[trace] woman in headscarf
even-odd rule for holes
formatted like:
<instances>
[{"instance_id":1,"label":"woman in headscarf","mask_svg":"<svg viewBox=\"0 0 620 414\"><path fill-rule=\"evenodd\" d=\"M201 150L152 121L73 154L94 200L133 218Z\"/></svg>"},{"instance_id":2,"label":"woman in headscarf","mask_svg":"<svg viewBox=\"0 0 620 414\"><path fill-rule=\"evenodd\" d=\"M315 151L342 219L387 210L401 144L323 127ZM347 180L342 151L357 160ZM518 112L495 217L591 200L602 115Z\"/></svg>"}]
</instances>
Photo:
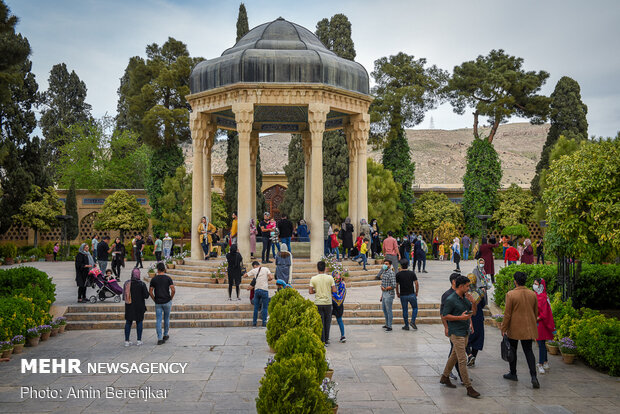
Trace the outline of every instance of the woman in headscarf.
<instances>
[{"instance_id":1,"label":"woman in headscarf","mask_svg":"<svg viewBox=\"0 0 620 414\"><path fill-rule=\"evenodd\" d=\"M348 251L348 258L352 260L351 250L354 246L353 245L353 234L354 228L351 222L351 218L347 217L342 225L340 238L342 239L343 253L343 260L347 254Z\"/></svg>"},{"instance_id":2,"label":"woman in headscarf","mask_svg":"<svg viewBox=\"0 0 620 414\"><path fill-rule=\"evenodd\" d=\"M255 219L253 217L250 221L250 242L251 258L254 258L254 255L256 251L256 239L258 232L256 225Z\"/></svg>"},{"instance_id":3,"label":"woman in headscarf","mask_svg":"<svg viewBox=\"0 0 620 414\"><path fill-rule=\"evenodd\" d=\"M299 239L300 242L307 242L309 241L309 237L310 231L309 233L308 227L305 221L304 219L300 220L297 229L297 235Z\"/></svg>"},{"instance_id":4,"label":"woman in headscarf","mask_svg":"<svg viewBox=\"0 0 620 414\"><path fill-rule=\"evenodd\" d=\"M537 341L539 349L539 362L537 366L539 374L544 374L550 369L547 357L547 352L545 344L546 340L552 340L556 329L555 326L551 307L547 293L545 280L541 278L538 278L534 280L533 289L536 293L537 297L538 307L537 323L538 335Z\"/></svg>"},{"instance_id":5,"label":"woman in headscarf","mask_svg":"<svg viewBox=\"0 0 620 414\"><path fill-rule=\"evenodd\" d=\"M371 235L371 228L366 219L362 218L360 221L360 234L364 233L364 237L362 238L366 238L370 239Z\"/></svg>"},{"instance_id":6,"label":"woman in headscarf","mask_svg":"<svg viewBox=\"0 0 620 414\"><path fill-rule=\"evenodd\" d=\"M524 246L523 253L521 257L521 263L524 264L533 264L534 262L534 251L531 242L529 238L524 241Z\"/></svg>"},{"instance_id":7,"label":"woman in headscarf","mask_svg":"<svg viewBox=\"0 0 620 414\"><path fill-rule=\"evenodd\" d=\"M371 246L372 258L374 259L376 254L380 254L381 250L381 244L379 234L379 229L378 224L376 219L371 219L370 225L371 229Z\"/></svg>"},{"instance_id":8,"label":"woman in headscarf","mask_svg":"<svg viewBox=\"0 0 620 414\"><path fill-rule=\"evenodd\" d=\"M82 243L76 256L75 261L76 276L75 280L78 287L78 303L85 303L89 301L86 298L86 283L89 271L93 268L95 264L87 243Z\"/></svg>"},{"instance_id":9,"label":"woman in headscarf","mask_svg":"<svg viewBox=\"0 0 620 414\"><path fill-rule=\"evenodd\" d=\"M209 260L211 238L211 234L216 233L214 232L218 229L208 221L207 217L203 216L200 223L198 227L198 232L200 236L199 240L203 250L204 254L204 259Z\"/></svg>"},{"instance_id":10,"label":"woman in headscarf","mask_svg":"<svg viewBox=\"0 0 620 414\"><path fill-rule=\"evenodd\" d=\"M451 246L453 260L456 266L456 267L455 271L460 272L460 246L459 239L454 237L453 241L452 248Z\"/></svg>"},{"instance_id":11,"label":"woman in headscarf","mask_svg":"<svg viewBox=\"0 0 620 414\"><path fill-rule=\"evenodd\" d=\"M285 282L285 284L291 284L290 277L292 273L292 255L285 244L282 244L280 252L275 257L275 277L276 281L281 280ZM278 291L284 286L278 284Z\"/></svg>"},{"instance_id":12,"label":"woman in headscarf","mask_svg":"<svg viewBox=\"0 0 620 414\"><path fill-rule=\"evenodd\" d=\"M228 263L228 288L229 300L232 300L232 288L234 283L236 291L237 300L241 300L240 297L240 285L242 273L242 269L243 259L241 255L238 251L238 247L237 244L232 244L230 247L230 252L226 254L226 258Z\"/></svg>"},{"instance_id":13,"label":"woman in headscarf","mask_svg":"<svg viewBox=\"0 0 620 414\"><path fill-rule=\"evenodd\" d=\"M343 317L344 307L344 302L346 295L346 286L344 281L340 272L336 270L332 272L332 276L334 280L336 288L336 292L332 292L332 315L336 317L340 329L341 335L340 342L344 343L346 341L344 325L342 317Z\"/></svg>"},{"instance_id":14,"label":"woman in headscarf","mask_svg":"<svg viewBox=\"0 0 620 414\"><path fill-rule=\"evenodd\" d=\"M468 356L467 361L467 366L474 366L478 352L482 350L483 348L485 336L484 319L484 308L487 302L486 295L487 286L486 283L486 278L481 274L477 267L472 274L471 272L468 276L470 280L470 291L475 299L475 306L477 306L476 313L471 317L471 321L473 332L469 336L466 351Z\"/></svg>"},{"instance_id":15,"label":"woman in headscarf","mask_svg":"<svg viewBox=\"0 0 620 414\"><path fill-rule=\"evenodd\" d=\"M126 251L125 247L121 242L120 238L116 237L114 244L111 246L112 256L112 270L118 281L120 281L120 273L121 267L125 267L125 257Z\"/></svg>"},{"instance_id":16,"label":"woman in headscarf","mask_svg":"<svg viewBox=\"0 0 620 414\"><path fill-rule=\"evenodd\" d=\"M493 249L499 246L495 238L491 238L488 243L486 237L482 237L482 243L480 247L480 258L484 259L485 267L485 274L490 275L491 281L494 285L494 260Z\"/></svg>"},{"instance_id":17,"label":"woman in headscarf","mask_svg":"<svg viewBox=\"0 0 620 414\"><path fill-rule=\"evenodd\" d=\"M145 300L149 297L149 293L144 282L140 280L140 269L134 268L131 273L131 279L124 283L123 291L123 295L125 303L125 347L131 346L130 340L130 334L133 321L137 322L136 323L137 340L136 345L138 346L142 345L142 336L144 315L146 310Z\"/></svg>"}]
</instances>

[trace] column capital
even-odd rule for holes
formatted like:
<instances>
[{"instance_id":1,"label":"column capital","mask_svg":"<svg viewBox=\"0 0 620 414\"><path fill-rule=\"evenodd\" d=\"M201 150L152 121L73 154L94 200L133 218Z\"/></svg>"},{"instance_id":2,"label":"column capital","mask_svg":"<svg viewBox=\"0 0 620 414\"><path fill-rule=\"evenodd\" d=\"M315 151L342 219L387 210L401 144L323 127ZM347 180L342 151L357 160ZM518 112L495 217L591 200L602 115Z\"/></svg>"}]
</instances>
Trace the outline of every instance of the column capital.
<instances>
[{"instance_id":1,"label":"column capital","mask_svg":"<svg viewBox=\"0 0 620 414\"><path fill-rule=\"evenodd\" d=\"M325 125L327 114L329 113L330 109L329 105L321 103L310 103L308 106L308 129L312 135L318 134L322 135L325 129Z\"/></svg>"},{"instance_id":2,"label":"column capital","mask_svg":"<svg viewBox=\"0 0 620 414\"><path fill-rule=\"evenodd\" d=\"M246 134L250 134L252 131L252 127L254 116L254 106L252 103L238 102L232 104L232 111L235 115L236 128L238 133L240 134L240 141L241 139L241 135Z\"/></svg>"},{"instance_id":3,"label":"column capital","mask_svg":"<svg viewBox=\"0 0 620 414\"><path fill-rule=\"evenodd\" d=\"M209 146L209 151L213 143L214 136L217 129L217 125L210 114L199 112L190 112L190 129L193 141L195 141L199 148L203 148L205 146Z\"/></svg>"}]
</instances>

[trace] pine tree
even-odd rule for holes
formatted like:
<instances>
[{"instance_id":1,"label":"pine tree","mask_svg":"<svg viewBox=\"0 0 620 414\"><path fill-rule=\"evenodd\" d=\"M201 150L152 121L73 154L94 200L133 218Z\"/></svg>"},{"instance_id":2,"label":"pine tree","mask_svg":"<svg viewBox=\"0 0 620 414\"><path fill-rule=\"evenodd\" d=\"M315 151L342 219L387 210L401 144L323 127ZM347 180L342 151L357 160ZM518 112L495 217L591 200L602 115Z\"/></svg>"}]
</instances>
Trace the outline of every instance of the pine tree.
<instances>
[{"instance_id":1,"label":"pine tree","mask_svg":"<svg viewBox=\"0 0 620 414\"><path fill-rule=\"evenodd\" d=\"M548 132L547 138L542 150L541 157L536 167L536 174L533 179L531 185L532 192L535 197L540 198L541 194L540 178L542 171L548 168L550 163L550 154L553 147L561 136L578 141L586 140L588 135L587 106L582 102L580 92L580 85L570 77L564 76L557 83L554 91L551 95L551 101L550 106L551 110L550 121L551 126Z\"/></svg>"},{"instance_id":2,"label":"pine tree","mask_svg":"<svg viewBox=\"0 0 620 414\"><path fill-rule=\"evenodd\" d=\"M65 214L73 217L67 223L67 240L71 241L78 237L79 233L79 221L76 195L75 180L72 180L69 190L66 197L65 208Z\"/></svg>"},{"instance_id":3,"label":"pine tree","mask_svg":"<svg viewBox=\"0 0 620 414\"><path fill-rule=\"evenodd\" d=\"M291 138L288 149L288 163L283 167L288 181L288 187L285 193L284 199L280 206L280 210L288 216L291 220L296 221L303 219L310 219L304 216L304 153L301 141L301 135L295 133Z\"/></svg>"}]
</instances>

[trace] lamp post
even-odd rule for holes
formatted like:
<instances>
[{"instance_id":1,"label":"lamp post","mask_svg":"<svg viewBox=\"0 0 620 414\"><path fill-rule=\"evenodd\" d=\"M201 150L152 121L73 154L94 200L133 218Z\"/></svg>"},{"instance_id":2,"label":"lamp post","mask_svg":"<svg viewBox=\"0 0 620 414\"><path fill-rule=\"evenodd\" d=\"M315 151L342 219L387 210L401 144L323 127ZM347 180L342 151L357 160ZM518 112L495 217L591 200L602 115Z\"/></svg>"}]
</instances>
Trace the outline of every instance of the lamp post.
<instances>
[{"instance_id":1,"label":"lamp post","mask_svg":"<svg viewBox=\"0 0 620 414\"><path fill-rule=\"evenodd\" d=\"M63 251L65 252L64 256L67 257L69 254L69 248L68 250L69 244L67 238L67 222L73 218L71 215L58 215L54 218L62 222L63 229L62 234L62 239Z\"/></svg>"}]
</instances>

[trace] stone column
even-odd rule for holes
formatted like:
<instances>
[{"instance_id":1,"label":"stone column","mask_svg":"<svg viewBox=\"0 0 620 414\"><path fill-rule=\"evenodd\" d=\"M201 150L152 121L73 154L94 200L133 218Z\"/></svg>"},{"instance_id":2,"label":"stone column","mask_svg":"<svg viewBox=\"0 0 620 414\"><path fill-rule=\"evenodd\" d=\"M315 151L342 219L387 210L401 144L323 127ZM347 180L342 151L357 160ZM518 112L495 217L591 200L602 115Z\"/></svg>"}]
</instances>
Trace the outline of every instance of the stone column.
<instances>
[{"instance_id":1,"label":"stone column","mask_svg":"<svg viewBox=\"0 0 620 414\"><path fill-rule=\"evenodd\" d=\"M323 201L323 176L322 147L323 134L325 129L326 116L329 111L329 106L321 103L312 103L308 105L308 122L311 139L312 152L311 157L311 199L312 205L311 209L310 260L314 262L319 261L324 252L323 216L324 212Z\"/></svg>"},{"instance_id":2,"label":"stone column","mask_svg":"<svg viewBox=\"0 0 620 414\"><path fill-rule=\"evenodd\" d=\"M250 199L250 167L250 138L252 130L253 116L253 104L249 103L233 103L232 110L235 115L239 143L238 164L238 199L237 203L238 225L238 245L239 251L244 258L248 260L250 256L249 223L251 214Z\"/></svg>"},{"instance_id":3,"label":"stone column","mask_svg":"<svg viewBox=\"0 0 620 414\"><path fill-rule=\"evenodd\" d=\"M257 162L257 158L259 146L259 135L258 131L252 131L250 139L250 209L251 213L250 218L256 219L257 215L256 206L257 188L256 190L257 181L256 166ZM260 211L259 214L263 214ZM248 224L249 227L249 221Z\"/></svg>"},{"instance_id":4,"label":"stone column","mask_svg":"<svg viewBox=\"0 0 620 414\"><path fill-rule=\"evenodd\" d=\"M349 155L349 198L348 215L351 219L354 229L354 234L353 238L355 242L357 235L357 231L359 227L357 194L358 188L358 173L357 150L356 136L353 127L349 124L345 129L346 138Z\"/></svg>"},{"instance_id":5,"label":"stone column","mask_svg":"<svg viewBox=\"0 0 620 414\"><path fill-rule=\"evenodd\" d=\"M203 148L205 143L204 132L206 129L206 119L207 115L202 113L192 112L190 115L190 128L192 137L193 157L192 192L192 212L191 245L191 258L196 260L204 258L200 242L200 237L197 229L203 215L204 201L202 193L203 189Z\"/></svg>"},{"instance_id":6,"label":"stone column","mask_svg":"<svg viewBox=\"0 0 620 414\"><path fill-rule=\"evenodd\" d=\"M304 153L304 217L303 215L304 220L309 221L311 214L311 164L312 144L311 135L309 131L305 131L301 133L302 137L302 146Z\"/></svg>"},{"instance_id":7,"label":"stone column","mask_svg":"<svg viewBox=\"0 0 620 414\"><path fill-rule=\"evenodd\" d=\"M370 118L369 114L360 114L355 117L353 123L353 130L356 137L357 149L357 207L358 223L361 218L366 219L369 223L370 219L368 216L368 206L367 171L367 144L369 135L370 123Z\"/></svg>"},{"instance_id":8,"label":"stone column","mask_svg":"<svg viewBox=\"0 0 620 414\"><path fill-rule=\"evenodd\" d=\"M211 189L212 169L211 160L212 148L217 127L208 114L207 116L207 123L205 133L205 138L203 148L203 179L202 183L203 203L203 207L204 215L211 221Z\"/></svg>"}]
</instances>

